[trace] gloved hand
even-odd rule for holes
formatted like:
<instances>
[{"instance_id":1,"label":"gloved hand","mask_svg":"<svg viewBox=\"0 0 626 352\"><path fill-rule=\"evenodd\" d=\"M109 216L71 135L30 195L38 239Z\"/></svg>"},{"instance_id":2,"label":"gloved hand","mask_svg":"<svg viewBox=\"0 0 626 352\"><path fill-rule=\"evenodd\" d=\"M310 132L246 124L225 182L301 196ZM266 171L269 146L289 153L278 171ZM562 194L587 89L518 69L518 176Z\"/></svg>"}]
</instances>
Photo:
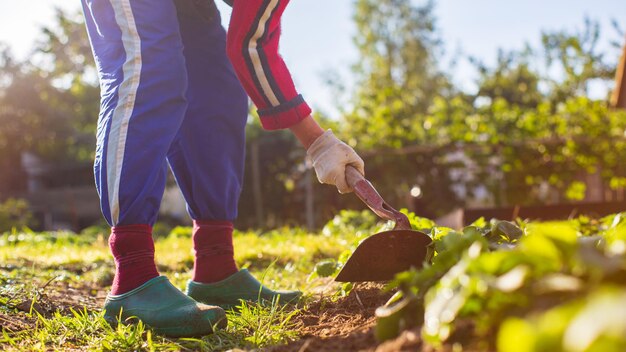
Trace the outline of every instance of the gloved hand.
<instances>
[{"instance_id":1,"label":"gloved hand","mask_svg":"<svg viewBox=\"0 0 626 352\"><path fill-rule=\"evenodd\" d=\"M310 159L315 170L318 179L320 183L335 185L341 194L352 192L352 188L347 184L345 170L347 165L351 165L364 175L364 162L352 148L343 142L336 138L331 130L328 130L316 139L307 150L307 155Z\"/></svg>"}]
</instances>

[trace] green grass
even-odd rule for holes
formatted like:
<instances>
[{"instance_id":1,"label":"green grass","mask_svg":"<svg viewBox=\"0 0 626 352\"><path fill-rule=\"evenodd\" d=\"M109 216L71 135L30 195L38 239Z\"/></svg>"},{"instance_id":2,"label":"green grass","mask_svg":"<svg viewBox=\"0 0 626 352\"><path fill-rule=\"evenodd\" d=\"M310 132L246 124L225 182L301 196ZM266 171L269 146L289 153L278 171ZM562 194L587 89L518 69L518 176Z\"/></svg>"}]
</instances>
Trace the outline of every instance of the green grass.
<instances>
[{"instance_id":1,"label":"green grass","mask_svg":"<svg viewBox=\"0 0 626 352\"><path fill-rule=\"evenodd\" d=\"M141 323L130 325L119 325L113 328L106 323L101 312L90 312L86 310L71 310L70 314L55 313L47 318L35 312L37 321L35 329L14 333L4 332L0 339L0 346L6 350L27 350L31 351L66 350L141 351L161 351L176 350L205 351L226 350L236 348L247 348L252 349L286 342L298 337L291 318L298 313L298 309L275 304L268 306L253 304L244 304L238 313L228 311L229 327L214 334L200 338L169 339L154 334Z\"/></svg>"},{"instance_id":2,"label":"green grass","mask_svg":"<svg viewBox=\"0 0 626 352\"><path fill-rule=\"evenodd\" d=\"M104 321L99 305L111 282L114 269L105 234L93 231L79 235L68 232L35 233L14 231L0 236L0 323L3 328L0 337L0 349L32 351L67 350L140 351L199 350L255 349L278 344L283 344L298 338L298 327L294 319L300 308L292 306L245 304L236 312L228 312L229 328L199 339L171 339L156 335L142 324L124 325L112 328ZM303 290L306 296L322 285L328 286L328 280L311 279L310 275L318 261L329 258L337 258L343 252L350 249L366 234L363 228L339 221L321 234L313 234L301 229L283 228L264 233L250 232L236 232L234 239L236 259L240 267L246 267L265 284L274 288ZM182 290L190 277L193 264L191 228L180 227L172 230L170 234L155 241L156 259L160 272ZM29 329L17 328L20 322L28 325ZM87 303L76 301L78 297L85 297ZM14 325L7 324L5 320L14 320ZM364 215L371 222L372 216Z\"/></svg>"}]
</instances>

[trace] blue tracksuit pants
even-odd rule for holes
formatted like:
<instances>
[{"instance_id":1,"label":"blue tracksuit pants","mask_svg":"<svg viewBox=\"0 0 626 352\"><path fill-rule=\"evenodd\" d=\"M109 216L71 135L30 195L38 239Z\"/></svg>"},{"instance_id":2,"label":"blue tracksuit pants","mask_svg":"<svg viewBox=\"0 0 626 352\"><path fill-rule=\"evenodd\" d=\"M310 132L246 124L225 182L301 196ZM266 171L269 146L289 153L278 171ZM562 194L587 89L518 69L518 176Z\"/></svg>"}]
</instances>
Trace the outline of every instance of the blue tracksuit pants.
<instances>
[{"instance_id":1,"label":"blue tracksuit pants","mask_svg":"<svg viewBox=\"0 0 626 352\"><path fill-rule=\"evenodd\" d=\"M226 55L226 35L213 0L82 0L87 29L99 75L101 91L101 109L98 121L96 153L94 167L96 184L104 217L113 226L155 223L165 185L168 163L186 200L190 216L196 220L235 220L242 185L245 144L245 126L248 109L248 100Z\"/></svg>"}]
</instances>

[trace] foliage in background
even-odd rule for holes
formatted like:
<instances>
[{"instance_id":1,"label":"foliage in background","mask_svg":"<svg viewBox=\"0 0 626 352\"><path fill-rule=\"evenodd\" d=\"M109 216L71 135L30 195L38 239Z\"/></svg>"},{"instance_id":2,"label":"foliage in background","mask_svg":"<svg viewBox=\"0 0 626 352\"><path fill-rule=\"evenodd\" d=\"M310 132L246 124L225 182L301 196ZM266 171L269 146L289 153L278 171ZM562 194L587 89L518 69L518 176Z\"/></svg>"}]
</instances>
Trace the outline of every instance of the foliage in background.
<instances>
[{"instance_id":1,"label":"foliage in background","mask_svg":"<svg viewBox=\"0 0 626 352\"><path fill-rule=\"evenodd\" d=\"M246 164L243 189L240 203L239 212L244 215L239 218L238 227L248 228L263 226L269 228L286 224L289 220L301 218L303 198L303 176L305 172L303 162L304 152L295 137L289 131L281 131L269 132L263 130L256 114L252 114L246 127Z\"/></svg>"},{"instance_id":2,"label":"foliage in background","mask_svg":"<svg viewBox=\"0 0 626 352\"><path fill-rule=\"evenodd\" d=\"M342 116L338 121L320 118L365 158L368 176L390 204L420 211L420 215L433 218L474 199L479 205L500 205L554 203L583 199L588 194L587 179L593 176L600 182L605 200L623 199L626 182L626 170L619 161L626 157L624 138L626 116L624 112L609 110L604 99L594 100L588 97L592 86L610 87L618 54L602 44L609 38L595 21L586 18L580 29L544 31L536 48L527 44L520 50L498 51L496 63L490 66L470 57L478 75L475 92L462 91L455 85L454 67L444 67L444 52L435 10L437 1L414 2L409 0L355 0L353 18L356 29L353 40L360 58L352 67L354 91L344 91L346 98L340 109ZM91 167L99 102L96 73L81 15L58 12L55 25L43 29L30 60L17 62L5 47L0 54L0 152L0 190L3 196L22 193L27 187L24 170L20 166L23 152L30 152L59 167L58 184L50 182L49 186L92 184ZM314 220L314 224L323 224L339 209L362 206L353 196L341 197L330 187L318 185L311 171L305 167L304 152L289 132L263 132L253 113L247 127L246 174L241 203L239 227L272 227ZM415 184L422 189L420 198L410 198L409 193ZM307 215L307 192L313 194L312 207ZM78 163L84 171L65 172Z\"/></svg>"},{"instance_id":3,"label":"foliage in background","mask_svg":"<svg viewBox=\"0 0 626 352\"><path fill-rule=\"evenodd\" d=\"M367 176L371 179L390 203L405 207L416 208L408 200L408 192L415 183L428 190L421 201L429 206L424 216L434 217L451 209L461 201L451 188L450 167L436 160L441 156L434 153L398 154L394 152L407 146L439 142L438 138L421 127L429 124L427 114L437 99L448 100L456 94L450 79L441 66L440 61L443 54L443 45L434 12L435 1L427 1L417 5L410 1L400 0L373 1L369 0L354 1L354 13L353 18L356 28L353 40L359 54L359 60L351 67L355 90L350 92L347 106L342 108L344 122L340 127L340 136L360 152L366 161Z\"/></svg>"},{"instance_id":4,"label":"foliage in background","mask_svg":"<svg viewBox=\"0 0 626 352\"><path fill-rule=\"evenodd\" d=\"M410 133L415 125L423 123L424 116L437 97L448 96L447 91L451 89L451 83L438 65L438 60L442 54L442 46L434 12L435 3L431 0L417 7L411 1L397 0L357 0L353 17L356 27L356 34L353 39L359 54L359 59L352 68L356 87L351 100L352 110L345 111L346 126L342 126L342 131L350 142L363 150L384 145L393 148L399 148L405 145L423 141L424 134Z\"/></svg>"},{"instance_id":5,"label":"foliage in background","mask_svg":"<svg viewBox=\"0 0 626 352\"><path fill-rule=\"evenodd\" d=\"M14 230L22 230L31 227L33 224L33 218L31 213L29 210L29 205L25 200L10 198L0 203L0 233L2 233Z\"/></svg>"},{"instance_id":6,"label":"foliage in background","mask_svg":"<svg viewBox=\"0 0 626 352\"><path fill-rule=\"evenodd\" d=\"M425 216L440 215L474 197L483 204L500 206L563 202L585 199L587 177L598 174L605 195L613 191L612 199L623 197L623 182L626 172L616 161L626 157L625 140L626 123L624 111L610 111L605 100L593 100L588 97L591 85L611 86L615 72L619 46L605 52L598 48L608 36L602 36L600 24L587 18L580 30L543 31L539 47L527 45L519 51L499 52L495 66L490 67L474 57L470 59L478 73L476 93L471 94L454 89L453 76L441 67L443 56L436 19L433 10L435 2L416 3L408 0L371 1L359 0L355 2L356 44L360 56L352 72L357 82L344 118L350 123L340 132L365 156L369 174L382 183L381 190L391 204L405 204L412 209L420 209ZM407 192L414 185L419 185L423 192L417 205L408 201Z\"/></svg>"},{"instance_id":7,"label":"foliage in background","mask_svg":"<svg viewBox=\"0 0 626 352\"><path fill-rule=\"evenodd\" d=\"M93 58L88 43L81 15L72 16L57 10L55 27L42 29L42 36L28 61L18 62L12 56L8 48L2 49L0 61L0 142L0 166L4 170L0 176L0 190L5 194L16 194L25 189L26 176L21 166L22 155L26 152L39 156L49 163L55 163L61 170L77 162L89 162L92 158L95 141L95 126L99 101L99 86L95 75ZM83 175L78 175L74 172L68 172L63 176L70 182L89 182L89 180L73 180Z\"/></svg>"}]
</instances>

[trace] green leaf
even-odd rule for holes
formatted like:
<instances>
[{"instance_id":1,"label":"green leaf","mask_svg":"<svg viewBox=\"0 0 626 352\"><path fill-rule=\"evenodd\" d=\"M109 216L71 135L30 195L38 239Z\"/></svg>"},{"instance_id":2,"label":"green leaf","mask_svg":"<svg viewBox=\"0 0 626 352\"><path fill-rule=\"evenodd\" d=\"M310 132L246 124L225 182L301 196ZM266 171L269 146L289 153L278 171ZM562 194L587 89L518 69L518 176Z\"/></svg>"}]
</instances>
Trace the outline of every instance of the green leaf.
<instances>
[{"instance_id":1,"label":"green leaf","mask_svg":"<svg viewBox=\"0 0 626 352\"><path fill-rule=\"evenodd\" d=\"M511 318L503 323L498 334L497 341L497 347L498 351L507 352L532 352L536 351L537 334L532 324L522 319L516 318Z\"/></svg>"},{"instance_id":2,"label":"green leaf","mask_svg":"<svg viewBox=\"0 0 626 352\"><path fill-rule=\"evenodd\" d=\"M319 262L315 265L314 271L317 275L319 277L328 277L332 276L337 272L338 268L338 264L335 260L331 259L327 259Z\"/></svg>"}]
</instances>

